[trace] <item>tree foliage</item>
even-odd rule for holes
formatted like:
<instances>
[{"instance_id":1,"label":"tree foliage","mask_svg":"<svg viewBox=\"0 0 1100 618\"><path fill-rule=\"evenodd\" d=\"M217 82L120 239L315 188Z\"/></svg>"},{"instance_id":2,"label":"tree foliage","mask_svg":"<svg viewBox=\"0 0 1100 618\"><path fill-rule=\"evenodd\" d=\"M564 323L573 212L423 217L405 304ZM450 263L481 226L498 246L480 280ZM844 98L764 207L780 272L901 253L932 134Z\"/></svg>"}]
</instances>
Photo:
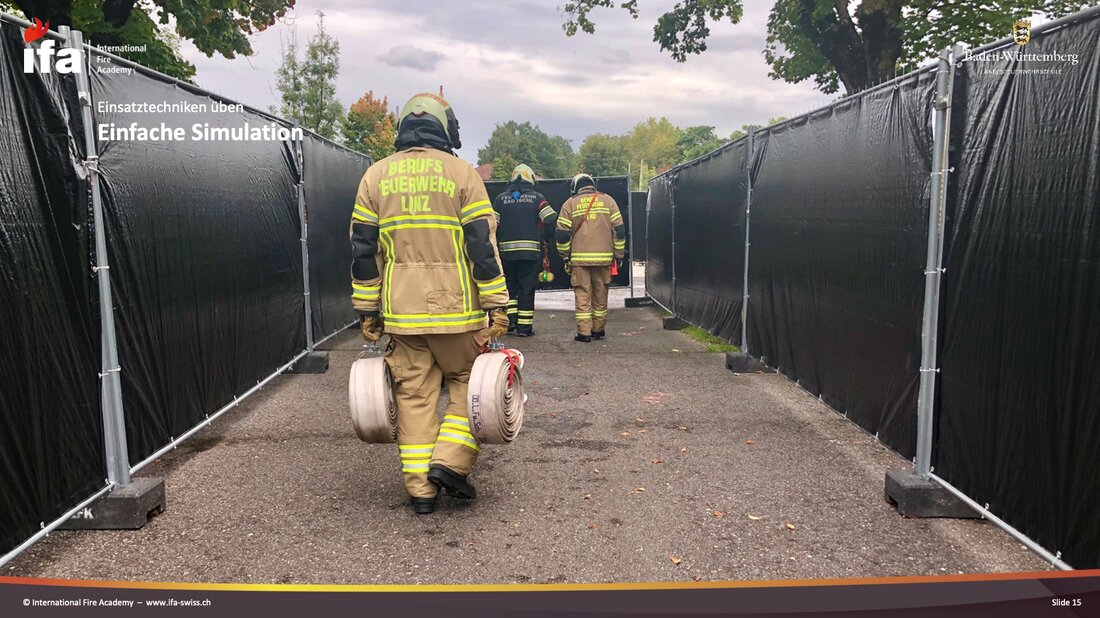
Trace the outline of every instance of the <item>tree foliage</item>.
<instances>
[{"instance_id":1,"label":"tree foliage","mask_svg":"<svg viewBox=\"0 0 1100 618\"><path fill-rule=\"evenodd\" d=\"M342 130L345 146L368 154L375 162L395 152L394 142L396 136L397 114L390 109L387 96L380 99L374 98L373 91L369 91L351 105L347 114L343 119Z\"/></svg>"},{"instance_id":2,"label":"tree foliage","mask_svg":"<svg viewBox=\"0 0 1100 618\"><path fill-rule=\"evenodd\" d=\"M562 137L548 135L537 126L527 122L520 123L512 120L497 124L486 145L478 151L478 164L494 163L494 176L498 173L510 174L515 165L522 163L530 165L537 175L544 178L565 178L572 172L574 154L569 141Z\"/></svg>"},{"instance_id":3,"label":"tree foliage","mask_svg":"<svg viewBox=\"0 0 1100 618\"><path fill-rule=\"evenodd\" d=\"M324 12L317 11L319 19L316 33L310 39L303 59L299 58L296 36L292 35L284 51L282 64L277 71L276 87L280 93L281 103L277 110L280 115L328 138L334 138L345 117L342 106L336 97L335 79L339 71L339 42L326 32L324 21Z\"/></svg>"},{"instance_id":4,"label":"tree foliage","mask_svg":"<svg viewBox=\"0 0 1100 618\"><path fill-rule=\"evenodd\" d=\"M707 49L707 39L710 34L709 22L719 22L725 20L732 24L738 23L744 15L741 0L680 0L673 8L659 17L653 29L653 39L678 62L685 62L688 56L700 53ZM634 19L638 18L638 0L619 1L611 0L574 0L565 4L561 10L566 19L562 27L569 37L581 31L591 34L595 33L595 24L589 17L589 13L596 8L617 8L627 10Z\"/></svg>"},{"instance_id":5,"label":"tree foliage","mask_svg":"<svg viewBox=\"0 0 1100 618\"><path fill-rule=\"evenodd\" d=\"M627 175L630 169L631 157L627 143L627 138L623 136L615 136L597 133L587 136L580 147L578 157L581 170L594 176L612 176Z\"/></svg>"},{"instance_id":6,"label":"tree foliage","mask_svg":"<svg viewBox=\"0 0 1100 618\"><path fill-rule=\"evenodd\" d=\"M842 86L850 94L912 69L956 42L976 46L1008 36L1013 20L1038 14L1053 18L1088 6L1087 0L988 0L980 3L966 0L861 0L855 3L841 0L776 0L770 13L764 54L772 77L794 83L812 79L818 90L833 94ZM654 29L654 39L678 61L706 50L706 40L710 33L707 23L739 22L742 14L742 0L682 0L660 18ZM588 13L597 8L619 8L638 18L637 2L616 2L612 0L574 0L562 6L565 33L571 36L579 32L595 33L595 25Z\"/></svg>"},{"instance_id":7,"label":"tree foliage","mask_svg":"<svg viewBox=\"0 0 1100 618\"><path fill-rule=\"evenodd\" d=\"M714 126L699 125L682 129L678 143L680 153L679 157L681 161L688 161L704 155L716 149L726 142L716 135Z\"/></svg>"},{"instance_id":8,"label":"tree foliage","mask_svg":"<svg viewBox=\"0 0 1100 618\"><path fill-rule=\"evenodd\" d=\"M181 57L178 44L179 39L189 39L201 51L209 56L217 53L229 58L253 53L248 37L273 25L294 5L294 0L171 0L29 0L11 0L26 17L50 22L51 28L68 25L85 33L87 41L94 45L146 45L146 51L119 54L133 61L181 79L191 79L196 68Z\"/></svg>"}]
</instances>

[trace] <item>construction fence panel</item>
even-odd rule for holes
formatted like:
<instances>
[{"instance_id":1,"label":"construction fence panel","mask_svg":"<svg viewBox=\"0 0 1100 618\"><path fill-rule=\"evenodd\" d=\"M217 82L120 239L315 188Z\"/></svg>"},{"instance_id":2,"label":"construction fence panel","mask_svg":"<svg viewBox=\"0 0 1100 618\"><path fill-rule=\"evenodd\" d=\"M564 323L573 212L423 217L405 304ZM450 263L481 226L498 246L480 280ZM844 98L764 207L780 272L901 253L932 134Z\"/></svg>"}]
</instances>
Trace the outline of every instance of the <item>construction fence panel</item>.
<instances>
[{"instance_id":1,"label":"construction fence panel","mask_svg":"<svg viewBox=\"0 0 1100 618\"><path fill-rule=\"evenodd\" d=\"M71 75L23 73L24 45L19 27L0 22L0 300L0 471L0 556L9 551L106 484L103 426L99 397L99 315L90 301L95 294L95 280L91 269L88 188L83 163L82 121L75 107L76 87Z\"/></svg>"},{"instance_id":2,"label":"construction fence panel","mask_svg":"<svg viewBox=\"0 0 1100 618\"><path fill-rule=\"evenodd\" d=\"M936 474L1076 568L1100 568L1100 200L1100 13L1032 38L1026 46L1010 44L962 64L956 82L956 116L963 128L955 141L953 215L949 221L943 285L937 445L933 460ZM1017 59L1016 54L1063 55L1046 60Z\"/></svg>"},{"instance_id":3,"label":"construction fence panel","mask_svg":"<svg viewBox=\"0 0 1100 618\"><path fill-rule=\"evenodd\" d=\"M646 262L646 250L647 246L646 233L646 227L647 191L631 191L631 197L630 220L633 226L629 233L633 235L633 244L628 243L628 247L632 252L631 259L636 262Z\"/></svg>"},{"instance_id":4,"label":"construction fence panel","mask_svg":"<svg viewBox=\"0 0 1100 618\"><path fill-rule=\"evenodd\" d=\"M108 58L93 54L91 74L109 247L130 463L138 463L277 370L305 348L304 300L297 185L299 176L292 142L195 139L192 130L271 127L272 118L249 111L224 111L216 108L222 101L202 92L136 70L132 74L99 72L94 68L111 64ZM132 137L113 139L104 127L128 127L132 124L186 129L188 139L144 141ZM120 111L114 105L145 103L189 105L187 109L154 114Z\"/></svg>"},{"instance_id":5,"label":"construction fence panel","mask_svg":"<svg viewBox=\"0 0 1100 618\"><path fill-rule=\"evenodd\" d=\"M367 155L350 151L307 133L303 144L304 180L310 274L310 296L314 337L319 340L345 327L357 318L350 301L350 266L353 259L349 235L352 208L354 204L359 180L372 162Z\"/></svg>"},{"instance_id":6,"label":"construction fence panel","mask_svg":"<svg viewBox=\"0 0 1100 618\"><path fill-rule=\"evenodd\" d=\"M743 303L745 216L747 192L748 140L743 138L707 156L675 169L676 197L675 236L676 292L671 309L679 316L723 338L740 344L741 310Z\"/></svg>"},{"instance_id":7,"label":"construction fence panel","mask_svg":"<svg viewBox=\"0 0 1100 618\"><path fill-rule=\"evenodd\" d=\"M645 284L647 295L664 307L670 309L673 305L673 201L673 187L672 174L667 174L651 180L648 191L646 221L646 255Z\"/></svg>"},{"instance_id":8,"label":"construction fence panel","mask_svg":"<svg viewBox=\"0 0 1100 618\"><path fill-rule=\"evenodd\" d=\"M597 177L596 180L599 191L615 200L623 217L623 224L629 227L629 179L625 177ZM570 179L539 179L534 188L544 196L556 212L560 212L561 207L571 196L570 187ZM563 263L552 243L547 248L554 279L553 283L540 285L540 290L554 290L571 289L570 278L565 272ZM485 186L491 199L504 192L509 183L505 181L486 181ZM630 287L630 269L625 267L612 279L611 287ZM629 261L631 256L627 255L625 261ZM627 244L629 252L629 238Z\"/></svg>"},{"instance_id":9,"label":"construction fence panel","mask_svg":"<svg viewBox=\"0 0 1100 618\"><path fill-rule=\"evenodd\" d=\"M924 71L844 100L831 107L757 133L752 201L748 331L750 351L908 458L915 453L915 417L919 367L932 138L930 124L936 74Z\"/></svg>"}]
</instances>

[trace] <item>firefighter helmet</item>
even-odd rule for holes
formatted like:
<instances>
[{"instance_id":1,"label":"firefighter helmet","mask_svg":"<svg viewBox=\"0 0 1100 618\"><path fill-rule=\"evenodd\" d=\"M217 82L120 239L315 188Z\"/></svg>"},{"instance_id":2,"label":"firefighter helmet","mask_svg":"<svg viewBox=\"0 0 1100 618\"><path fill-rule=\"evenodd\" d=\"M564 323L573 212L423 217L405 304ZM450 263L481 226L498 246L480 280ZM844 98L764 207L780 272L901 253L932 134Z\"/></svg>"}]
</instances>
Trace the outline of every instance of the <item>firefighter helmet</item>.
<instances>
[{"instance_id":1,"label":"firefighter helmet","mask_svg":"<svg viewBox=\"0 0 1100 618\"><path fill-rule=\"evenodd\" d=\"M596 187L596 183L593 177L586 173L579 173L573 177L570 183L571 194L575 194L582 188L589 186Z\"/></svg>"},{"instance_id":2,"label":"firefighter helmet","mask_svg":"<svg viewBox=\"0 0 1100 618\"><path fill-rule=\"evenodd\" d=\"M518 164L512 172L510 182L523 181L531 184L535 184L535 175L532 168L525 164Z\"/></svg>"},{"instance_id":3,"label":"firefighter helmet","mask_svg":"<svg viewBox=\"0 0 1100 618\"><path fill-rule=\"evenodd\" d=\"M435 119L443 129L452 147L456 149L462 148L459 136L459 124L453 110L448 102L440 96L430 93L420 93L413 96L404 106L399 114L398 131L402 122L410 116L420 118L427 116Z\"/></svg>"}]
</instances>

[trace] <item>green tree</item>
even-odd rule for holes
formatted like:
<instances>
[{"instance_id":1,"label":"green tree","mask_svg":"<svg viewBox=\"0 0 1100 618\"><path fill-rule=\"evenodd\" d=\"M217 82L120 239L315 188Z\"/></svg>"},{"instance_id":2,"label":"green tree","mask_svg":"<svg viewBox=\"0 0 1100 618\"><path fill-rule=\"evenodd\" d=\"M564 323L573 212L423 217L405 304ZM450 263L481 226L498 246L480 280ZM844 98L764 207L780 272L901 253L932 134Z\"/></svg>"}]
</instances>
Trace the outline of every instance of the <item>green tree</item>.
<instances>
[{"instance_id":1,"label":"green tree","mask_svg":"<svg viewBox=\"0 0 1100 618\"><path fill-rule=\"evenodd\" d=\"M627 175L630 169L631 156L628 149L627 138L620 136L615 136L604 134L592 134L586 137L579 150L578 158L581 170L594 176L614 176Z\"/></svg>"},{"instance_id":2,"label":"green tree","mask_svg":"<svg viewBox=\"0 0 1100 618\"><path fill-rule=\"evenodd\" d=\"M559 136L549 136L537 126L527 122L520 123L512 120L497 124L486 145L478 151L478 164L494 163L494 173L498 172L496 164L497 159L514 162L506 171L510 173L515 164L524 163L532 167L537 175L544 178L561 178L569 174L572 169L573 152L569 141Z\"/></svg>"},{"instance_id":3,"label":"green tree","mask_svg":"<svg viewBox=\"0 0 1100 618\"><path fill-rule=\"evenodd\" d=\"M732 24L739 23L743 13L741 0L681 0L669 11L659 17L653 29L654 35L653 40L658 43L663 51L668 51L673 58L680 62L686 61L688 55L699 54L707 49L706 40L710 33L708 22L727 21ZM577 0L566 3L561 9L566 18L563 28L569 37L581 31L591 34L595 32L595 24L588 17L589 12L596 8L618 8L627 10L634 19L638 18L637 0L620 1L610 0Z\"/></svg>"},{"instance_id":4,"label":"green tree","mask_svg":"<svg viewBox=\"0 0 1100 618\"><path fill-rule=\"evenodd\" d=\"M746 135L747 135L749 128L753 125L743 124L740 129L734 130L730 135L728 141L734 141ZM781 116L769 119L766 126L771 126L786 121L788 117Z\"/></svg>"},{"instance_id":5,"label":"green tree","mask_svg":"<svg viewBox=\"0 0 1100 618\"><path fill-rule=\"evenodd\" d=\"M764 55L771 68L771 77L795 83L812 78L817 88L826 93L836 92L842 84L848 93L856 92L913 68L958 41L976 46L1008 36L1013 20L1039 13L1052 18L1087 7L1087 0L989 0L985 2L967 2L960 0L862 0L853 3L836 0L776 0L770 13ZM689 55L705 51L710 23L739 22L742 12L742 0L682 0L660 18L654 29L654 40L680 62ZM623 9L638 18L637 1L593 0L574 0L563 5L565 34L571 36L580 30L592 34L596 28L588 13L598 7Z\"/></svg>"},{"instance_id":6,"label":"green tree","mask_svg":"<svg viewBox=\"0 0 1100 618\"><path fill-rule=\"evenodd\" d=\"M682 129L678 143L680 151L679 161L688 161L704 155L720 147L726 142L715 134L715 127L700 125Z\"/></svg>"},{"instance_id":7,"label":"green tree","mask_svg":"<svg viewBox=\"0 0 1100 618\"><path fill-rule=\"evenodd\" d=\"M292 36L284 52L283 61L277 72L276 86L281 96L281 104L278 109L285 118L295 121L327 138L334 138L345 116L342 106L336 97L335 79L339 71L339 43L325 29L323 11L317 11L319 19L316 33L309 40L304 59L299 59L296 37Z\"/></svg>"},{"instance_id":8,"label":"green tree","mask_svg":"<svg viewBox=\"0 0 1100 618\"><path fill-rule=\"evenodd\" d=\"M508 154L504 154L493 159L492 162L493 167L490 176L490 180L510 180L512 171L520 163Z\"/></svg>"},{"instance_id":9,"label":"green tree","mask_svg":"<svg viewBox=\"0 0 1100 618\"><path fill-rule=\"evenodd\" d=\"M253 53L248 37L273 25L294 5L294 0L191 0L184 2L177 0L128 0L10 0L24 16L50 22L51 28L68 25L85 33L85 40L94 45L121 45L146 46L145 52L123 52L118 54L138 63L181 79L192 79L196 68L181 57L178 43L181 38L192 41L199 50L209 56L217 53L229 58Z\"/></svg>"},{"instance_id":10,"label":"green tree","mask_svg":"<svg viewBox=\"0 0 1100 618\"><path fill-rule=\"evenodd\" d=\"M368 154L375 162L395 152L394 142L396 136L397 114L389 109L388 98L378 99L373 96L373 91L369 91L351 105L347 114L344 118L341 130L346 147Z\"/></svg>"},{"instance_id":11,"label":"green tree","mask_svg":"<svg viewBox=\"0 0 1100 618\"><path fill-rule=\"evenodd\" d=\"M626 136L627 148L630 156L630 160L639 165L643 163L652 168L661 168L677 163L680 159L680 148L681 130L674 125L665 117L658 118L650 117L634 126Z\"/></svg>"}]
</instances>

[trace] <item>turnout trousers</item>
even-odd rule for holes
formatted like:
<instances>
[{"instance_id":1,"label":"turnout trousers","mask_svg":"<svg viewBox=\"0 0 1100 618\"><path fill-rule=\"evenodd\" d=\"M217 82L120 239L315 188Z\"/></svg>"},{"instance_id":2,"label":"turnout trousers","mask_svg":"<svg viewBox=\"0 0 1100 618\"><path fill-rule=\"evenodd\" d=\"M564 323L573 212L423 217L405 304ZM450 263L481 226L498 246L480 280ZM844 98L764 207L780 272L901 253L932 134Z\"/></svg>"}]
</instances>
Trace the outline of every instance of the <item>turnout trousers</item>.
<instances>
[{"instance_id":1,"label":"turnout trousers","mask_svg":"<svg viewBox=\"0 0 1100 618\"><path fill-rule=\"evenodd\" d=\"M580 266L574 265L571 277L571 282L575 295L575 316L578 334L587 336L591 335L593 331L598 332L604 331L606 327L607 306L608 300L608 288L611 281L610 266Z\"/></svg>"},{"instance_id":2,"label":"turnout trousers","mask_svg":"<svg viewBox=\"0 0 1100 618\"><path fill-rule=\"evenodd\" d=\"M394 395L397 412L397 439L404 481L408 494L413 497L430 498L436 495L437 487L426 479L430 464L440 464L460 474L470 475L478 457L479 445L470 430L467 414L467 395L471 370L475 359L481 352L482 344L478 342L477 331L456 334L392 335L393 349L384 357L394 379ZM437 412L441 382L448 389L449 400L441 425Z\"/></svg>"},{"instance_id":3,"label":"turnout trousers","mask_svg":"<svg viewBox=\"0 0 1100 618\"><path fill-rule=\"evenodd\" d=\"M515 260L503 261L503 268L510 299L507 308L510 324L519 333L531 333L533 329L535 294L538 283L537 278L542 266L540 258L529 260Z\"/></svg>"}]
</instances>

